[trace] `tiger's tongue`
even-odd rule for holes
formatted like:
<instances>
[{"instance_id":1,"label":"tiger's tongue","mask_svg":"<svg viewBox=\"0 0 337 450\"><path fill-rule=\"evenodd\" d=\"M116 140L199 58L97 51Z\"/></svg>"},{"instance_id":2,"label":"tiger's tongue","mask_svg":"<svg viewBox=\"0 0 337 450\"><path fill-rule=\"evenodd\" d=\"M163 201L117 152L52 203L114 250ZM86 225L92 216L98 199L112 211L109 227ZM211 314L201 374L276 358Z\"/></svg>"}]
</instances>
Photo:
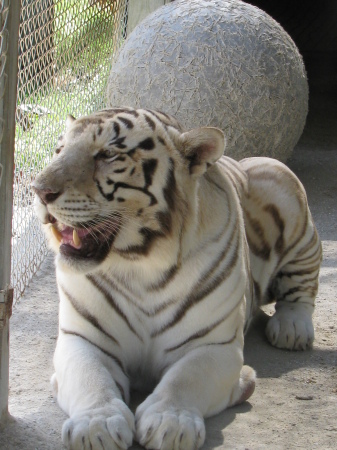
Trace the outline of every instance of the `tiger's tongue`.
<instances>
[{"instance_id":1,"label":"tiger's tongue","mask_svg":"<svg viewBox=\"0 0 337 450\"><path fill-rule=\"evenodd\" d=\"M85 229L81 229L77 230L70 227L66 227L61 231L57 229L54 225L51 225L51 230L56 239L62 244L70 245L75 248L79 250L82 246L82 240L88 233L89 235L89 231Z\"/></svg>"}]
</instances>

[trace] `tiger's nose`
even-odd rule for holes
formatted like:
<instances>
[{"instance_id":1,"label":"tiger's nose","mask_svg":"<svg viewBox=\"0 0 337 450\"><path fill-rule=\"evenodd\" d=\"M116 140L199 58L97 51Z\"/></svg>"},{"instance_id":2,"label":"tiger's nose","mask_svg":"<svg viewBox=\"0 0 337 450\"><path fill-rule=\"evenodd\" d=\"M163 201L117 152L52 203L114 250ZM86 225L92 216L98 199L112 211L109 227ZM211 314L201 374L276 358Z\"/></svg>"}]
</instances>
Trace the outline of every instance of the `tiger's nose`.
<instances>
[{"instance_id":1,"label":"tiger's nose","mask_svg":"<svg viewBox=\"0 0 337 450\"><path fill-rule=\"evenodd\" d=\"M32 187L34 191L45 205L54 201L61 195L61 192L54 192L53 190L46 188L42 188L38 187L33 181L32 186Z\"/></svg>"}]
</instances>

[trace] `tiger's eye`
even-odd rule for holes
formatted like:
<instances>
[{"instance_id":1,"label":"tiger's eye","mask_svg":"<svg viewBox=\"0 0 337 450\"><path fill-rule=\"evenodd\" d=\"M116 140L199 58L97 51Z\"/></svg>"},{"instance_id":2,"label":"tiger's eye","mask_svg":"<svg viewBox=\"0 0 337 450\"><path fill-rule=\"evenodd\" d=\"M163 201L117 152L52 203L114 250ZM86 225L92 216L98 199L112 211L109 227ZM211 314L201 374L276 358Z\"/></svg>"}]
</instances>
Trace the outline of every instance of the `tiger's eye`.
<instances>
[{"instance_id":1,"label":"tiger's eye","mask_svg":"<svg viewBox=\"0 0 337 450\"><path fill-rule=\"evenodd\" d=\"M103 160L108 163L110 163L117 159L119 155L117 154L115 154L107 150L103 150L101 151L95 155L94 159L97 160Z\"/></svg>"}]
</instances>

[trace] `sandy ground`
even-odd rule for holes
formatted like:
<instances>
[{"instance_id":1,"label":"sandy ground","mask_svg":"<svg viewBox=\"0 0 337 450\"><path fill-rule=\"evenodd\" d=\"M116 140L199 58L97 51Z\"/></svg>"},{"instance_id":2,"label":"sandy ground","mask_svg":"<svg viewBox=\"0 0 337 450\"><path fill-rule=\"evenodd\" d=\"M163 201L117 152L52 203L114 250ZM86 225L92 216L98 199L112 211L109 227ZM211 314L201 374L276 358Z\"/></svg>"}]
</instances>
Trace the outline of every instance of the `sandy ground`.
<instances>
[{"instance_id":1,"label":"sandy ground","mask_svg":"<svg viewBox=\"0 0 337 450\"><path fill-rule=\"evenodd\" d=\"M245 353L245 362L256 369L258 376L256 391L249 401L237 407L232 408L206 421L207 437L203 450L220 449L337 449L337 304L336 300L337 284L337 176L337 99L327 95L323 102L312 103L306 129L289 164L307 188L310 206L323 242L324 259L320 277L320 287L314 319L316 338L313 350L306 352L291 352L275 349L266 342L263 331L270 309L259 317L246 338ZM66 417L54 401L49 384L49 379L53 371L52 358L57 332L57 318L58 300L56 290L52 256L49 256L14 311L11 321L10 406L11 420L1 428L0 449L21 450L62 449L60 434L62 423ZM133 406L140 401L140 397L134 396ZM133 449L141 448L134 444Z\"/></svg>"}]
</instances>

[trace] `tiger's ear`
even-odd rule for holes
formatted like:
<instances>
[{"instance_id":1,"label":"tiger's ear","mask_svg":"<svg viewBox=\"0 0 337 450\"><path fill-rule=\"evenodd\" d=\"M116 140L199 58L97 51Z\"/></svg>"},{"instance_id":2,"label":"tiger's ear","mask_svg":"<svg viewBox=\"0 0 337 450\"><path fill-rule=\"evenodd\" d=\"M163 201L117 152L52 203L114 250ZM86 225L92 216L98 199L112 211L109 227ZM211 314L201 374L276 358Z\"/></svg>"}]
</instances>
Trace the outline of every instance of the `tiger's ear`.
<instances>
[{"instance_id":1,"label":"tiger's ear","mask_svg":"<svg viewBox=\"0 0 337 450\"><path fill-rule=\"evenodd\" d=\"M205 173L210 166L214 163L223 155L225 147L225 138L223 133L220 129L211 127L201 127L182 134L181 136L182 148L184 156L189 162L189 170L191 175L200 176Z\"/></svg>"},{"instance_id":2,"label":"tiger's ear","mask_svg":"<svg viewBox=\"0 0 337 450\"><path fill-rule=\"evenodd\" d=\"M69 114L68 113L65 124L66 126L66 130L68 131L74 121L76 120L75 117Z\"/></svg>"}]
</instances>

